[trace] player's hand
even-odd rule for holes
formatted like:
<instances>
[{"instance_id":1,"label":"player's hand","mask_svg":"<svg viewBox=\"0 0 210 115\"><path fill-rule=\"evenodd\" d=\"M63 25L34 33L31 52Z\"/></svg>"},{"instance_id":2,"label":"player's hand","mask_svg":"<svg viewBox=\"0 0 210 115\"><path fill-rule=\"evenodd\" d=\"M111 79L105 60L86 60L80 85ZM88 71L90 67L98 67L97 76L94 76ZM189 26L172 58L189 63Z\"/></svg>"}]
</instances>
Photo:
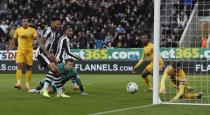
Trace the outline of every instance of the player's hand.
<instances>
[{"instance_id":1,"label":"player's hand","mask_svg":"<svg viewBox=\"0 0 210 115\"><path fill-rule=\"evenodd\" d=\"M80 57L79 56L79 61L82 62L84 60Z\"/></svg>"},{"instance_id":2,"label":"player's hand","mask_svg":"<svg viewBox=\"0 0 210 115\"><path fill-rule=\"evenodd\" d=\"M56 58L56 62L60 62L60 59L58 58Z\"/></svg>"},{"instance_id":3,"label":"player's hand","mask_svg":"<svg viewBox=\"0 0 210 115\"><path fill-rule=\"evenodd\" d=\"M49 58L49 60L54 62L56 59L55 55L51 53L48 52L46 53L48 58Z\"/></svg>"},{"instance_id":4,"label":"player's hand","mask_svg":"<svg viewBox=\"0 0 210 115\"><path fill-rule=\"evenodd\" d=\"M77 60L81 62L83 61L81 57L79 55Z\"/></svg>"},{"instance_id":5,"label":"player's hand","mask_svg":"<svg viewBox=\"0 0 210 115\"><path fill-rule=\"evenodd\" d=\"M166 94L166 89L161 88L159 91L159 93L164 94Z\"/></svg>"},{"instance_id":6,"label":"player's hand","mask_svg":"<svg viewBox=\"0 0 210 115\"><path fill-rule=\"evenodd\" d=\"M177 101L179 99L170 99L172 100L168 101L172 103Z\"/></svg>"},{"instance_id":7,"label":"player's hand","mask_svg":"<svg viewBox=\"0 0 210 115\"><path fill-rule=\"evenodd\" d=\"M10 50L10 49L8 47L7 52L8 54Z\"/></svg>"},{"instance_id":8,"label":"player's hand","mask_svg":"<svg viewBox=\"0 0 210 115\"><path fill-rule=\"evenodd\" d=\"M131 71L134 75L136 72L134 66Z\"/></svg>"},{"instance_id":9,"label":"player's hand","mask_svg":"<svg viewBox=\"0 0 210 115\"><path fill-rule=\"evenodd\" d=\"M7 53L11 50L10 46L8 46L7 49Z\"/></svg>"},{"instance_id":10,"label":"player's hand","mask_svg":"<svg viewBox=\"0 0 210 115\"><path fill-rule=\"evenodd\" d=\"M76 84L72 84L72 89L74 90L78 90L79 88L80 87Z\"/></svg>"}]
</instances>

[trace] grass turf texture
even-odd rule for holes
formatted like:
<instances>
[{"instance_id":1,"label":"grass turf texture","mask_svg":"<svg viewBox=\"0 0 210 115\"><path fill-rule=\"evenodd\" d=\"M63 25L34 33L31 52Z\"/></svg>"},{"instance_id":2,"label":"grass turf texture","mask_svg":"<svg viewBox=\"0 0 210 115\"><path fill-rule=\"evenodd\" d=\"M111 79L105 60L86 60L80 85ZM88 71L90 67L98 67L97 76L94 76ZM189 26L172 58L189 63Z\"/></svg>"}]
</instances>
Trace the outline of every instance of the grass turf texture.
<instances>
[{"instance_id":1,"label":"grass turf texture","mask_svg":"<svg viewBox=\"0 0 210 115\"><path fill-rule=\"evenodd\" d=\"M86 91L90 95L80 95L79 91L68 91L72 89L71 88L70 82L66 84L65 90L67 94L71 95L71 98L57 98L55 94L51 95L50 99L42 97L41 95L32 93L25 93L24 89L18 90L13 87L15 83L15 74L0 74L1 83L0 84L0 115L21 115L25 114L38 115L65 115L69 114L74 115L84 115L92 113L115 110L119 109L151 104L152 102L152 93L144 91L145 90L145 86L142 79L139 75L107 75L97 74L99 75L81 74L80 76L83 83ZM127 110L109 113L105 114L122 115L134 115L141 114L147 115L154 114L159 115L163 114L178 115L196 115L200 114L205 115L210 111L209 106L175 105L154 105L156 106L143 107ZM125 88L127 84L132 81L137 83L139 87L139 91L134 94L130 94L126 92ZM33 74L31 82L31 87L35 87L38 82L42 79L44 75L38 74ZM191 85L197 85L199 90L200 84L199 80L204 78L198 76L196 79L197 80L191 79L196 82ZM209 80L205 81L202 80L202 90L207 90L208 86L207 88L204 84L209 82ZM171 85L166 85L169 87ZM210 78L205 78L206 79Z\"/></svg>"}]
</instances>

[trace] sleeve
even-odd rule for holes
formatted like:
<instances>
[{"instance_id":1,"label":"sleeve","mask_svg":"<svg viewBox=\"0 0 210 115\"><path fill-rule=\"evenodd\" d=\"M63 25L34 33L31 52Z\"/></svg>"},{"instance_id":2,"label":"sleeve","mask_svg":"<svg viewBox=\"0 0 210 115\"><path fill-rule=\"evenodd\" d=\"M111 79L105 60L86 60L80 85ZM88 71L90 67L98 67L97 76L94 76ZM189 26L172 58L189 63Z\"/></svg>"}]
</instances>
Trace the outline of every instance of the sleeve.
<instances>
[{"instance_id":1,"label":"sleeve","mask_svg":"<svg viewBox=\"0 0 210 115\"><path fill-rule=\"evenodd\" d=\"M160 90L165 90L165 82L168 76L167 68L164 72L163 77L162 75L160 86Z\"/></svg>"},{"instance_id":2,"label":"sleeve","mask_svg":"<svg viewBox=\"0 0 210 115\"><path fill-rule=\"evenodd\" d=\"M57 66L59 73L62 71L62 62L61 64L57 64Z\"/></svg>"},{"instance_id":3,"label":"sleeve","mask_svg":"<svg viewBox=\"0 0 210 115\"><path fill-rule=\"evenodd\" d=\"M75 55L72 53L71 54L70 47L70 43L68 39L64 39L63 43L63 47L68 55L78 60L80 59L80 57Z\"/></svg>"},{"instance_id":4,"label":"sleeve","mask_svg":"<svg viewBox=\"0 0 210 115\"><path fill-rule=\"evenodd\" d=\"M45 28L42 34L42 37L48 38L50 36L51 30L50 28Z\"/></svg>"},{"instance_id":5,"label":"sleeve","mask_svg":"<svg viewBox=\"0 0 210 115\"><path fill-rule=\"evenodd\" d=\"M76 82L79 87L81 92L84 92L84 88L82 83L80 79L76 69L74 69L73 72L73 76L71 77L74 77Z\"/></svg>"},{"instance_id":6,"label":"sleeve","mask_svg":"<svg viewBox=\"0 0 210 115\"><path fill-rule=\"evenodd\" d=\"M84 92L84 88L80 79L78 76L78 73L75 78L76 82L77 83L79 87L81 92Z\"/></svg>"},{"instance_id":7,"label":"sleeve","mask_svg":"<svg viewBox=\"0 0 210 115\"><path fill-rule=\"evenodd\" d=\"M180 98L184 93L184 85L182 84L179 85L179 90L177 94L173 99L175 100Z\"/></svg>"},{"instance_id":8,"label":"sleeve","mask_svg":"<svg viewBox=\"0 0 210 115\"><path fill-rule=\"evenodd\" d=\"M142 56L138 63L133 67L136 68L141 65L144 61L145 55L143 50Z\"/></svg>"}]
</instances>

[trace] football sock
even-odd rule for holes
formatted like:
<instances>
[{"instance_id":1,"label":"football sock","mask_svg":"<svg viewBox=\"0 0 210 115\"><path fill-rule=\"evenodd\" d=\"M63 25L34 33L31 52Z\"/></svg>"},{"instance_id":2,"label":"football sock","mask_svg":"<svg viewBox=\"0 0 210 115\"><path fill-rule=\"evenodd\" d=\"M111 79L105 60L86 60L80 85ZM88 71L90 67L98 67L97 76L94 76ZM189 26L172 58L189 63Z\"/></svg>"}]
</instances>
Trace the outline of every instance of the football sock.
<instances>
[{"instance_id":1,"label":"football sock","mask_svg":"<svg viewBox=\"0 0 210 115\"><path fill-rule=\"evenodd\" d=\"M31 79L31 74L32 76L31 70L26 70L26 85L30 86L29 85L29 83Z\"/></svg>"},{"instance_id":2,"label":"football sock","mask_svg":"<svg viewBox=\"0 0 210 115\"><path fill-rule=\"evenodd\" d=\"M152 85L148 78L149 77L144 77L146 78L143 78L145 83L149 89L152 89Z\"/></svg>"},{"instance_id":3,"label":"football sock","mask_svg":"<svg viewBox=\"0 0 210 115\"><path fill-rule=\"evenodd\" d=\"M188 99L196 99L197 95L198 94L185 94L184 93L183 98Z\"/></svg>"},{"instance_id":4,"label":"football sock","mask_svg":"<svg viewBox=\"0 0 210 115\"><path fill-rule=\"evenodd\" d=\"M54 82L56 86L57 90L57 93L60 94L62 93L62 88L61 77L57 77L59 78L54 78Z\"/></svg>"},{"instance_id":5,"label":"football sock","mask_svg":"<svg viewBox=\"0 0 210 115\"><path fill-rule=\"evenodd\" d=\"M54 76L52 72L49 71L45 78L44 87L43 85L43 90L47 90L49 86L49 84L51 84L53 80Z\"/></svg>"},{"instance_id":6,"label":"football sock","mask_svg":"<svg viewBox=\"0 0 210 115\"><path fill-rule=\"evenodd\" d=\"M22 69L17 69L16 72L16 76L17 84L21 84L22 71Z\"/></svg>"}]
</instances>

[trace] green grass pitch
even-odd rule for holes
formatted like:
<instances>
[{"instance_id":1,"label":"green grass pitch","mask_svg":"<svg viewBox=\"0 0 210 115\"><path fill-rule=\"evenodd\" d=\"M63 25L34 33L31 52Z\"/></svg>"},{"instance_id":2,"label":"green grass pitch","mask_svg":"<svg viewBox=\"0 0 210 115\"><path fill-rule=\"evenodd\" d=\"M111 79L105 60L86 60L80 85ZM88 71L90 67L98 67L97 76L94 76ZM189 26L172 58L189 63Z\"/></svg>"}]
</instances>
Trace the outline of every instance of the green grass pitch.
<instances>
[{"instance_id":1,"label":"green grass pitch","mask_svg":"<svg viewBox=\"0 0 210 115\"><path fill-rule=\"evenodd\" d=\"M30 93L26 93L23 88L22 90L18 90L13 87L15 83L15 74L0 74L0 115L86 115L90 114L95 115L99 114L112 115L155 115L209 115L210 110L210 106L186 105L159 105L149 106L152 102L152 93L144 91L145 90L145 86L142 79L139 75L125 75L98 74L94 75L90 74L81 74L80 76L83 83L86 91L90 95L84 96L85 95L80 95L79 91L72 91L70 83L67 83L65 90L67 94L71 95L71 98L57 98L55 94L51 95L51 98L45 98L38 94ZM205 86L209 83L209 77L202 78L198 76L195 80L193 76L190 85L199 87L194 91L208 91L208 87ZM139 91L134 94L130 94L126 92L125 88L127 84L132 81L137 83L139 87ZM43 77L45 75L37 74L33 74L31 82L31 87L35 87ZM165 95L166 99L172 95L174 95L172 93ZM207 99L202 101L209 102L208 97ZM167 88L171 86L167 84ZM209 94L205 94L206 98Z\"/></svg>"}]
</instances>

